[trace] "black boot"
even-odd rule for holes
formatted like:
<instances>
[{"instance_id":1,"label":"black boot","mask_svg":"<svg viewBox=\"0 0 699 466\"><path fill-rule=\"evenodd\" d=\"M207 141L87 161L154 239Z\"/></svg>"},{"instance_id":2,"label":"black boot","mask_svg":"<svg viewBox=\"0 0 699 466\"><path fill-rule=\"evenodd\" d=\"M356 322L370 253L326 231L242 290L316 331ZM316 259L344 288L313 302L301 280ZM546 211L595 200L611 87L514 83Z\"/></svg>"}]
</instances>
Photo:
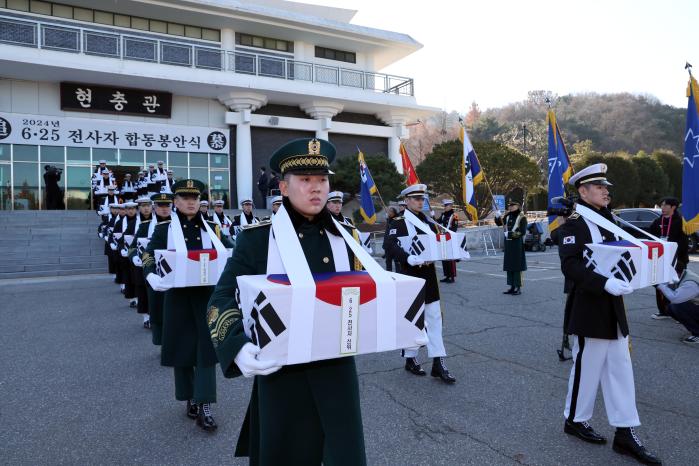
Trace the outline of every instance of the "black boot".
<instances>
[{"instance_id":1,"label":"black boot","mask_svg":"<svg viewBox=\"0 0 699 466\"><path fill-rule=\"evenodd\" d=\"M444 382L452 384L456 382L456 380L449 372L445 365L444 358L442 357L433 358L433 363L431 372L431 376L435 377L439 377Z\"/></svg>"},{"instance_id":2,"label":"black boot","mask_svg":"<svg viewBox=\"0 0 699 466\"><path fill-rule=\"evenodd\" d=\"M213 432L217 429L217 425L212 416L209 403L204 403L199 405L199 413L196 421L198 426L205 431L209 432Z\"/></svg>"},{"instance_id":3,"label":"black boot","mask_svg":"<svg viewBox=\"0 0 699 466\"><path fill-rule=\"evenodd\" d=\"M521 293L521 291L519 287L515 288L514 288L513 292L510 294L515 295L520 295Z\"/></svg>"},{"instance_id":4,"label":"black boot","mask_svg":"<svg viewBox=\"0 0 699 466\"><path fill-rule=\"evenodd\" d=\"M415 375L421 376L425 376L426 372L422 368L415 357L405 358L405 369Z\"/></svg>"},{"instance_id":5,"label":"black boot","mask_svg":"<svg viewBox=\"0 0 699 466\"><path fill-rule=\"evenodd\" d=\"M655 456L644 447L637 435L634 427L629 427L625 428L617 428L616 431L613 443L613 450L618 453L631 456L641 463L649 465L661 465L662 463L660 459Z\"/></svg>"},{"instance_id":6,"label":"black boot","mask_svg":"<svg viewBox=\"0 0 699 466\"><path fill-rule=\"evenodd\" d=\"M514 287L510 287L510 289L502 293L505 294L514 294L515 289Z\"/></svg>"},{"instance_id":7,"label":"black boot","mask_svg":"<svg viewBox=\"0 0 699 466\"><path fill-rule=\"evenodd\" d=\"M573 422L569 420L566 420L564 426L564 432L577 437L587 442L599 444L605 444L608 440L599 434L586 422Z\"/></svg>"},{"instance_id":8,"label":"black boot","mask_svg":"<svg viewBox=\"0 0 699 466\"><path fill-rule=\"evenodd\" d=\"M198 417L199 411L199 407L196 403L192 403L190 399L187 402L187 409L186 413L187 417L192 418L190 419L195 419Z\"/></svg>"},{"instance_id":9,"label":"black boot","mask_svg":"<svg viewBox=\"0 0 699 466\"><path fill-rule=\"evenodd\" d=\"M440 282L445 283L450 283L450 277L446 277L441 280L440 281Z\"/></svg>"}]
</instances>

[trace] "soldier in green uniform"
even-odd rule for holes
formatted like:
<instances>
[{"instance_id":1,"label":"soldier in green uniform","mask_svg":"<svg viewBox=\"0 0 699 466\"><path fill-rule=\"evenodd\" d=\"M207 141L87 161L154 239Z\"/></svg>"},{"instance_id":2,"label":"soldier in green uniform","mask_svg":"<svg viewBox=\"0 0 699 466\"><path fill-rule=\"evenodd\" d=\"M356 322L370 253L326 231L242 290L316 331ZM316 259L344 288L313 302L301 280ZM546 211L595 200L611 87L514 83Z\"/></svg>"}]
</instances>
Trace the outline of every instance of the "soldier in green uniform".
<instances>
[{"instance_id":1,"label":"soldier in green uniform","mask_svg":"<svg viewBox=\"0 0 699 466\"><path fill-rule=\"evenodd\" d=\"M158 346L162 344L162 334L163 312L164 292L156 291L146 282L148 298L148 310L150 318L150 325L152 333L152 343ZM169 222L171 217L171 211L174 195L170 193L156 193L149 198L154 202L155 218L156 224L165 223ZM150 224L145 237L151 239L154 229L154 225Z\"/></svg>"},{"instance_id":2,"label":"soldier in green uniform","mask_svg":"<svg viewBox=\"0 0 699 466\"><path fill-rule=\"evenodd\" d=\"M209 337L206 319L206 307L214 286L202 286L170 289L164 285L155 268L155 250L168 249L168 238L171 228L171 222L162 222L155 227L151 240L143 256L142 263L146 279L154 291L164 291L161 365L174 368L175 388L175 399L187 402L186 415L192 419L196 419L197 425L206 431L214 431L218 428L212 416L210 404L216 402L216 383L215 366L217 361L213 346ZM205 221L199 211L200 195L205 185L198 180L184 179L173 185L174 197L178 217L188 250L201 250L208 235L204 225ZM221 234L220 230L214 222L207 222L226 247L233 247Z\"/></svg>"},{"instance_id":3,"label":"soldier in green uniform","mask_svg":"<svg viewBox=\"0 0 699 466\"><path fill-rule=\"evenodd\" d=\"M510 199L507 205L508 212L502 217L496 215L495 220L496 224L503 227L505 239L503 270L507 272L507 283L510 287L504 294L518 295L521 294L522 280L522 272L527 270L526 260L523 241L527 225L527 218L521 210L521 206L519 202Z\"/></svg>"},{"instance_id":4,"label":"soldier in green uniform","mask_svg":"<svg viewBox=\"0 0 699 466\"><path fill-rule=\"evenodd\" d=\"M237 276L267 273L267 258L271 221L244 228L237 237L236 248L209 302L208 319L211 336L225 377L256 376L246 417L237 443L236 456L249 456L251 465L362 465L366 463L358 384L354 357L347 357L278 367L275 362L255 359L260 350L245 334L240 306L237 300ZM288 212L309 267L312 273L336 272L335 261L327 234L339 234L325 205L329 189L329 163L335 156L335 147L323 139L299 139L287 143L275 152L269 166L283 176L280 186L284 209ZM354 258L348 248L349 264L354 264ZM352 226L342 226L351 232Z\"/></svg>"}]
</instances>

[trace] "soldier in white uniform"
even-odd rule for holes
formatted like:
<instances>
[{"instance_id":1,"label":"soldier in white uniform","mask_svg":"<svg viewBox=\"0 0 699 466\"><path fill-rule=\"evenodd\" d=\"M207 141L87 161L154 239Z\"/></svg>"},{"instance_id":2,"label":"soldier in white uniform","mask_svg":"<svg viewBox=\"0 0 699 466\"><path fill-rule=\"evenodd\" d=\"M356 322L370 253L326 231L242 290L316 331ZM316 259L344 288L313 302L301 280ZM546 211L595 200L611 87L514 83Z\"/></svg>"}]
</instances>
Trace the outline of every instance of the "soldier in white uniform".
<instances>
[{"instance_id":1,"label":"soldier in white uniform","mask_svg":"<svg viewBox=\"0 0 699 466\"><path fill-rule=\"evenodd\" d=\"M613 446L614 451L631 456L645 464L661 464L660 460L644 447L635 430L640 423L636 407L634 380L628 340L629 329L622 295L630 294L633 290L627 282L617 278L608 278L596 272L586 244L595 242L615 241L615 235L584 218L576 210L559 229L561 266L566 282L566 289L570 290L565 312L566 333L574 335L573 360L564 412L564 432L591 443L603 444L607 441L588 424L592 416L598 389L601 384L609 423L616 428ZM582 170L570 178L569 183L575 186L580 196L578 203L610 221L615 222L608 206L610 199L605 164L596 164Z\"/></svg>"}]
</instances>

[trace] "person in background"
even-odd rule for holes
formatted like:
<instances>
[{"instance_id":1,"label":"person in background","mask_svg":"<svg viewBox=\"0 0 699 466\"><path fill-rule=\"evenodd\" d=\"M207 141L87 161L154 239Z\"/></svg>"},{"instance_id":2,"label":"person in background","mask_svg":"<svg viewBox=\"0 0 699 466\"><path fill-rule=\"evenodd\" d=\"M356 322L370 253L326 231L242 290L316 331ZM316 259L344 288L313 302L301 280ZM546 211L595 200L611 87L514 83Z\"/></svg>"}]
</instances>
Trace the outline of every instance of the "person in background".
<instances>
[{"instance_id":1,"label":"person in background","mask_svg":"<svg viewBox=\"0 0 699 466\"><path fill-rule=\"evenodd\" d=\"M521 295L522 279L522 272L527 270L526 260L523 241L528 222L526 217L521 210L521 204L515 200L510 200L507 205L508 212L502 217L496 214L495 221L496 224L503 227L505 238L504 257L503 270L507 272L507 283L510 287L504 294Z\"/></svg>"},{"instance_id":2,"label":"person in background","mask_svg":"<svg viewBox=\"0 0 699 466\"><path fill-rule=\"evenodd\" d=\"M205 220L209 221L213 221L213 220L212 216L208 213L209 207L209 202L205 200L201 200L203 201L200 201L200 206L199 210Z\"/></svg>"},{"instance_id":3,"label":"person in background","mask_svg":"<svg viewBox=\"0 0 699 466\"><path fill-rule=\"evenodd\" d=\"M384 255L386 266L386 271L393 271L393 265L395 262L395 272L400 274L400 262L395 259L391 254L391 249L387 247L387 241L393 220L399 217L398 208L395 206L389 206L387 209L387 221L382 248L384 249Z\"/></svg>"},{"instance_id":4,"label":"person in background","mask_svg":"<svg viewBox=\"0 0 699 466\"><path fill-rule=\"evenodd\" d=\"M691 345L695 345L699 344L699 276L686 268L682 273L678 283L673 285L669 284L659 284L656 289L662 293L669 302L667 306L665 315L674 319L681 323L691 334L680 341Z\"/></svg>"},{"instance_id":5,"label":"person in background","mask_svg":"<svg viewBox=\"0 0 699 466\"><path fill-rule=\"evenodd\" d=\"M444 199L442 202L445 209L437 220L438 223L445 228L452 231L456 231L458 227L458 218L453 208L454 201L450 199ZM442 267L444 275L444 278L440 281L444 283L454 283L456 274L456 260L442 260Z\"/></svg>"},{"instance_id":6,"label":"person in background","mask_svg":"<svg viewBox=\"0 0 699 466\"><path fill-rule=\"evenodd\" d=\"M266 167L262 166L259 173L257 182L257 186L261 196L262 204L260 205L266 205L266 200L268 193L268 187L269 181L266 172Z\"/></svg>"},{"instance_id":7,"label":"person in background","mask_svg":"<svg viewBox=\"0 0 699 466\"><path fill-rule=\"evenodd\" d=\"M279 184L280 180L278 175L275 171L271 171L271 176L269 180L268 187L269 195L278 195L279 193Z\"/></svg>"},{"instance_id":8,"label":"person in background","mask_svg":"<svg viewBox=\"0 0 699 466\"><path fill-rule=\"evenodd\" d=\"M688 240L683 230L683 218L678 210L679 202L676 198L671 197L667 197L662 200L660 204L662 215L653 222L649 229L650 233L666 241L677 242L677 247L675 269L679 277L686 268L689 261L688 252ZM666 311L668 303L664 295L659 288L656 288L656 304L659 311L651 315L651 318L658 320L671 318Z\"/></svg>"}]
</instances>

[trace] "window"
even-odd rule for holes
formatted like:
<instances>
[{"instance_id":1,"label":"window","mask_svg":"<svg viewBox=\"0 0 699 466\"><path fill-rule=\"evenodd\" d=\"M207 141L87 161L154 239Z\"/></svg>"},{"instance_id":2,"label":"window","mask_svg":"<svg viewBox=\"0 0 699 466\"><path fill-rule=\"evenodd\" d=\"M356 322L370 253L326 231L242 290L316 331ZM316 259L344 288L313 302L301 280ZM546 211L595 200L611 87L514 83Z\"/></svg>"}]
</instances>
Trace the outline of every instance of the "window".
<instances>
[{"instance_id":1,"label":"window","mask_svg":"<svg viewBox=\"0 0 699 466\"><path fill-rule=\"evenodd\" d=\"M212 41L220 42L220 32L219 30L207 29L202 29L202 39Z\"/></svg>"},{"instance_id":2,"label":"window","mask_svg":"<svg viewBox=\"0 0 699 466\"><path fill-rule=\"evenodd\" d=\"M113 25L114 23L114 14L112 13L101 11L95 11L94 14L94 21L97 23L109 25Z\"/></svg>"},{"instance_id":3,"label":"window","mask_svg":"<svg viewBox=\"0 0 699 466\"><path fill-rule=\"evenodd\" d=\"M73 9L73 13L74 19L82 21L90 22L94 22L94 11L90 9L81 8L75 7Z\"/></svg>"},{"instance_id":4,"label":"window","mask_svg":"<svg viewBox=\"0 0 699 466\"><path fill-rule=\"evenodd\" d=\"M8 144L0 144L0 161L10 161L10 154L11 146Z\"/></svg>"},{"instance_id":5,"label":"window","mask_svg":"<svg viewBox=\"0 0 699 466\"><path fill-rule=\"evenodd\" d=\"M189 165L192 167L208 167L208 153L200 153L190 152L190 161Z\"/></svg>"},{"instance_id":6,"label":"window","mask_svg":"<svg viewBox=\"0 0 699 466\"><path fill-rule=\"evenodd\" d=\"M62 164L64 163L64 146L41 146L41 159L42 165L59 163Z\"/></svg>"},{"instance_id":7,"label":"window","mask_svg":"<svg viewBox=\"0 0 699 466\"><path fill-rule=\"evenodd\" d=\"M349 52L332 49L316 46L315 49L315 56L318 58L322 58L332 60L345 62L352 63L356 63L356 54L353 52Z\"/></svg>"},{"instance_id":8,"label":"window","mask_svg":"<svg viewBox=\"0 0 699 466\"><path fill-rule=\"evenodd\" d=\"M241 33L236 33L236 42L238 45L261 48L284 52L293 52L293 42L277 39L257 36Z\"/></svg>"},{"instance_id":9,"label":"window","mask_svg":"<svg viewBox=\"0 0 699 466\"><path fill-rule=\"evenodd\" d=\"M77 163L84 164L90 162L90 148L80 147L67 147L67 159L68 163Z\"/></svg>"},{"instance_id":10,"label":"window","mask_svg":"<svg viewBox=\"0 0 699 466\"><path fill-rule=\"evenodd\" d=\"M51 15L51 3L43 1L32 0L30 6L30 11L34 13L42 14L47 15Z\"/></svg>"},{"instance_id":11,"label":"window","mask_svg":"<svg viewBox=\"0 0 699 466\"><path fill-rule=\"evenodd\" d=\"M188 167L188 162L187 153L181 152L170 152L168 160L168 167L177 166L184 167Z\"/></svg>"},{"instance_id":12,"label":"window","mask_svg":"<svg viewBox=\"0 0 699 466\"><path fill-rule=\"evenodd\" d=\"M72 19L73 17L73 7L65 5L54 4L52 8L52 15L58 17Z\"/></svg>"},{"instance_id":13,"label":"window","mask_svg":"<svg viewBox=\"0 0 699 466\"><path fill-rule=\"evenodd\" d=\"M153 32L164 33L168 33L167 24L167 23L162 21L150 20L150 31Z\"/></svg>"},{"instance_id":14,"label":"window","mask_svg":"<svg viewBox=\"0 0 699 466\"><path fill-rule=\"evenodd\" d=\"M198 27L190 26L185 26L185 35L186 37L199 39L202 38L202 29Z\"/></svg>"},{"instance_id":15,"label":"window","mask_svg":"<svg viewBox=\"0 0 699 466\"><path fill-rule=\"evenodd\" d=\"M32 145L22 145L14 144L14 161L31 161L38 162L38 146Z\"/></svg>"},{"instance_id":16,"label":"window","mask_svg":"<svg viewBox=\"0 0 699 466\"><path fill-rule=\"evenodd\" d=\"M131 18L130 16L115 14L114 17L114 25L120 27L131 28Z\"/></svg>"},{"instance_id":17,"label":"window","mask_svg":"<svg viewBox=\"0 0 699 466\"><path fill-rule=\"evenodd\" d=\"M167 33L173 35L184 36L185 34L185 26L180 24L171 23L167 23Z\"/></svg>"},{"instance_id":18,"label":"window","mask_svg":"<svg viewBox=\"0 0 699 466\"><path fill-rule=\"evenodd\" d=\"M22 11L29 11L29 0L7 0L7 8Z\"/></svg>"},{"instance_id":19,"label":"window","mask_svg":"<svg viewBox=\"0 0 699 466\"><path fill-rule=\"evenodd\" d=\"M131 17L131 27L134 29L145 30L149 30L149 22L147 19L135 17Z\"/></svg>"}]
</instances>

